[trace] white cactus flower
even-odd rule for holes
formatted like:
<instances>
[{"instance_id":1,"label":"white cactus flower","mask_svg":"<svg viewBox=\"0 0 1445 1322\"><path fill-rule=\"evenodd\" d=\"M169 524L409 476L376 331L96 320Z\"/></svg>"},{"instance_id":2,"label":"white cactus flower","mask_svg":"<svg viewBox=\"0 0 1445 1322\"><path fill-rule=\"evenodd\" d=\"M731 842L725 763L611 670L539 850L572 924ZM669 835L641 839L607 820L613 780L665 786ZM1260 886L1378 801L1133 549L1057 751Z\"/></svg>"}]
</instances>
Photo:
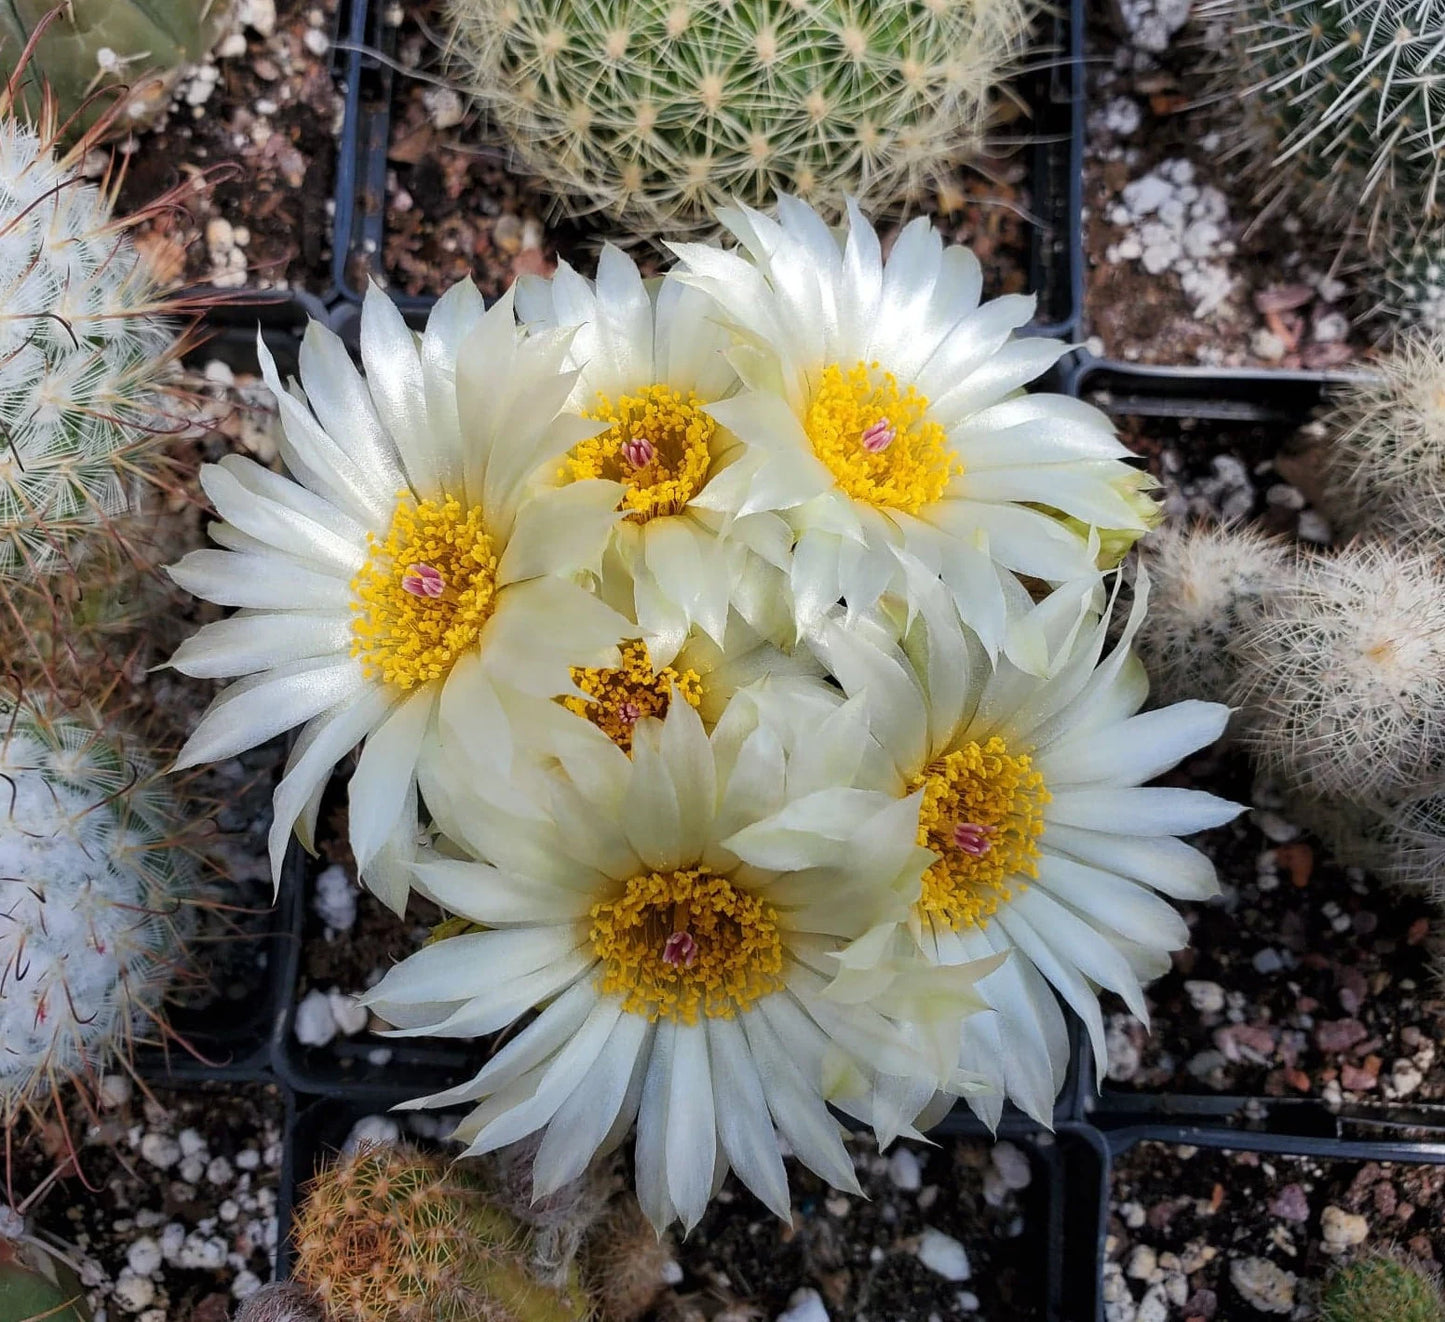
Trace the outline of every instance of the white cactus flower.
<instances>
[{"instance_id":1,"label":"white cactus flower","mask_svg":"<svg viewBox=\"0 0 1445 1322\"><path fill-rule=\"evenodd\" d=\"M601 252L595 284L563 262L550 280L527 278L518 283L517 310L529 330L576 328L569 363L579 371L570 406L608 426L578 446L559 467L559 483L600 476L623 483L622 519L615 527L604 566L609 577L625 576L633 587L627 613L634 618L656 666L669 664L695 625L721 646L731 606L749 613L761 596L786 594L785 569L793 537L786 523L764 502L748 502L751 476L761 459L709 413L706 407L735 393L740 382L723 352L731 337L716 321L710 298L669 276L646 284L632 260L610 244Z\"/></svg>"},{"instance_id":2,"label":"white cactus flower","mask_svg":"<svg viewBox=\"0 0 1445 1322\"><path fill-rule=\"evenodd\" d=\"M566 335L520 337L509 295L485 313L481 296L468 281L441 298L420 338L407 328L395 306L373 286L361 318L363 380L337 336L313 323L301 348L301 393L285 389L263 344L262 371L281 408L284 458L296 481L235 455L203 470L202 483L223 519L211 532L224 549L193 551L170 571L179 584L207 600L242 609L225 621L207 625L181 647L170 664L193 677L242 677L217 696L180 754L178 767L224 758L298 726L302 728L276 796L270 848L277 875L293 825L309 847L322 794L335 762L366 740L350 789L350 841L363 877L392 908L403 908L409 879L403 860L416 827L415 766L431 730L452 731L490 754L490 774L505 778L510 760L509 694L545 697L572 692L571 667L616 665L626 621L571 580L577 571L596 571L616 515L620 486L600 479L537 492L531 479L600 426L561 412L575 382Z\"/></svg>"},{"instance_id":3,"label":"white cactus flower","mask_svg":"<svg viewBox=\"0 0 1445 1322\"><path fill-rule=\"evenodd\" d=\"M859 720L889 755L880 787L900 797L923 795L918 838L934 855L910 923L914 939L929 958L945 964L1007 952L1009 959L979 987L997 1013L964 1022L961 1065L988 1078L995 1091L968 1099L983 1120L996 1125L1005 1095L1045 1125L1065 1076L1069 1047L1055 990L1085 1023L1101 1074L1107 1062L1098 990L1112 990L1140 1019L1148 1019L1140 985L1168 970L1168 952L1187 945L1188 931L1180 915L1156 893L1198 901L1218 891L1212 862L1176 837L1228 823L1241 808L1200 790L1143 786L1224 731L1229 708L1196 700L1141 713L1149 682L1130 645L1145 610L1148 580L1137 580L1134 606L1118 644L1104 657L1109 613L1055 612L1047 641L1065 660L1052 678L1035 678L1004 659L993 668L922 566L912 566L918 615L902 639L886 613L853 621L830 614L814 637L819 656L861 705Z\"/></svg>"},{"instance_id":4,"label":"white cactus flower","mask_svg":"<svg viewBox=\"0 0 1445 1322\"><path fill-rule=\"evenodd\" d=\"M789 576L800 622L806 628L841 597L854 610L867 609L884 593L908 591L897 553L902 550L942 578L963 617L993 655L1005 647L1015 663L1040 674L1054 659L1040 653L1037 629L1019 627L1034 607L1019 577L1057 584L1096 577L1103 530L1134 539L1149 527L1148 477L1120 462L1130 456L1103 413L1075 399L1021 389L1055 364L1070 347L1058 340L1014 336L1033 314L1034 299L1016 294L980 304L982 269L969 249L946 245L925 217L902 229L885 263L877 234L853 204L846 234L837 234L805 203L780 196L777 221L743 206L718 213L742 247L729 251L694 243L672 245L680 260L679 278L709 293L741 342L730 355L749 389L707 410L751 446L767 451L749 500L786 509L797 535Z\"/></svg>"},{"instance_id":5,"label":"white cactus flower","mask_svg":"<svg viewBox=\"0 0 1445 1322\"><path fill-rule=\"evenodd\" d=\"M906 1132L939 1090L955 1094L972 1085L956 1068L960 1019L981 1007L972 985L992 964L931 968L914 951L895 964L879 965L878 950L915 901L926 854L916 843L917 802L840 785L836 742L822 729L812 757L786 757L777 733L737 698L710 737L690 703L673 701L663 721L645 717L634 727L630 756L608 740L594 740L595 766L581 774L541 773L528 778L521 811L496 807L485 778L468 773L468 749L452 745L453 771L424 789L438 824L463 858L424 855L415 868L418 888L451 912L489 929L440 940L394 967L364 1001L407 1035L483 1036L540 1010L472 1080L414 1105L478 1104L455 1134L477 1155L541 1132L534 1168L534 1193L542 1197L579 1175L597 1152L617 1145L636 1119L636 1192L653 1224L694 1226L729 1167L780 1217L791 1207L777 1133L802 1162L840 1189L859 1189L829 1102L873 1125L883 1141ZM867 991L842 1001L829 988L842 964L868 967Z\"/></svg>"}]
</instances>

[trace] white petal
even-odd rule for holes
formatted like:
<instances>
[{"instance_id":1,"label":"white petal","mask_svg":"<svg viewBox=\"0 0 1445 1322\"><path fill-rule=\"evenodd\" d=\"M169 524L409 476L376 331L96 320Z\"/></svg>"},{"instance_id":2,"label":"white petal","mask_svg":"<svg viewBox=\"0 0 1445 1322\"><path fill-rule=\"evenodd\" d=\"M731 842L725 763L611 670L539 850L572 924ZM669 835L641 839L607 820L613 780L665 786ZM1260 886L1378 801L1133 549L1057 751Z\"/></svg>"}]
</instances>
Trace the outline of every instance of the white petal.
<instances>
[{"instance_id":1,"label":"white petal","mask_svg":"<svg viewBox=\"0 0 1445 1322\"><path fill-rule=\"evenodd\" d=\"M643 1016L624 1013L616 1020L606 1044L583 1080L557 1110L538 1149L533 1166L533 1199L543 1198L582 1175L605 1140L623 1104L639 1058L651 1034L651 1026Z\"/></svg>"},{"instance_id":2,"label":"white petal","mask_svg":"<svg viewBox=\"0 0 1445 1322\"><path fill-rule=\"evenodd\" d=\"M178 756L173 769L180 770L205 762L222 760L261 743L353 697L368 686L358 663L349 657L298 661L242 680L228 687L211 703Z\"/></svg>"},{"instance_id":3,"label":"white petal","mask_svg":"<svg viewBox=\"0 0 1445 1322\"><path fill-rule=\"evenodd\" d=\"M274 884L279 888L281 867L293 827L318 789L326 784L336 764L383 719L393 697L382 689L371 686L314 721L303 754L289 765L286 774L278 785L273 798L273 821L269 834L269 846Z\"/></svg>"},{"instance_id":4,"label":"white petal","mask_svg":"<svg viewBox=\"0 0 1445 1322\"><path fill-rule=\"evenodd\" d=\"M703 1023L677 1024L669 1084L665 1152L669 1196L687 1232L703 1217L712 1188L717 1141L707 1033Z\"/></svg>"},{"instance_id":5,"label":"white petal","mask_svg":"<svg viewBox=\"0 0 1445 1322\"><path fill-rule=\"evenodd\" d=\"M361 315L360 346L369 390L378 415L399 452L413 490L424 499L433 499L441 494L441 477L426 421L425 392L421 362L414 333L407 326L399 309L374 281L368 284Z\"/></svg>"},{"instance_id":6,"label":"white petal","mask_svg":"<svg viewBox=\"0 0 1445 1322\"><path fill-rule=\"evenodd\" d=\"M1044 813L1046 822L1112 833L1122 829L1131 835L1150 836L1184 835L1224 825L1244 811L1243 807L1202 791L1173 788L1151 787L1066 790L1056 794Z\"/></svg>"},{"instance_id":7,"label":"white petal","mask_svg":"<svg viewBox=\"0 0 1445 1322\"><path fill-rule=\"evenodd\" d=\"M294 660L348 653L352 636L350 615L283 612L259 614L240 614L204 626L181 644L167 664L184 674L197 678L228 678L281 666Z\"/></svg>"},{"instance_id":8,"label":"white petal","mask_svg":"<svg viewBox=\"0 0 1445 1322\"><path fill-rule=\"evenodd\" d=\"M1221 704L1189 701L1137 715L1104 729L1096 729L1073 739L1063 738L1034 759L1050 787L1100 782L1116 786L1140 785L1170 769L1188 755L1214 742L1222 735L1231 711Z\"/></svg>"},{"instance_id":9,"label":"white petal","mask_svg":"<svg viewBox=\"0 0 1445 1322\"><path fill-rule=\"evenodd\" d=\"M607 539L620 517L616 509L622 490L618 483L593 480L575 482L539 495L519 508L515 526L497 568L497 584L502 587L548 574L570 574L582 568L598 573Z\"/></svg>"},{"instance_id":10,"label":"white petal","mask_svg":"<svg viewBox=\"0 0 1445 1322\"><path fill-rule=\"evenodd\" d=\"M716 1123L723 1150L740 1179L767 1207L784 1220L792 1220L787 1178L763 1091L743 1030L736 1019L710 1018L706 1020L711 1062Z\"/></svg>"},{"instance_id":11,"label":"white petal","mask_svg":"<svg viewBox=\"0 0 1445 1322\"><path fill-rule=\"evenodd\" d=\"M307 327L299 355L300 376L310 405L329 436L363 469L376 473L396 492L407 486L395 443L373 409L371 394L338 335L314 320Z\"/></svg>"},{"instance_id":12,"label":"white petal","mask_svg":"<svg viewBox=\"0 0 1445 1322\"><path fill-rule=\"evenodd\" d=\"M350 612L352 596L349 580L305 567L282 555L242 553L222 550L202 549L189 552L178 564L167 567L167 573L184 590L219 605L270 610L294 610L318 612Z\"/></svg>"},{"instance_id":13,"label":"white petal","mask_svg":"<svg viewBox=\"0 0 1445 1322\"><path fill-rule=\"evenodd\" d=\"M359 870L364 871L387 840L395 834L404 807L406 792L413 782L423 740L430 726L438 695L437 686L426 685L399 701L384 722L370 735L348 786L348 816L351 848Z\"/></svg>"}]
</instances>

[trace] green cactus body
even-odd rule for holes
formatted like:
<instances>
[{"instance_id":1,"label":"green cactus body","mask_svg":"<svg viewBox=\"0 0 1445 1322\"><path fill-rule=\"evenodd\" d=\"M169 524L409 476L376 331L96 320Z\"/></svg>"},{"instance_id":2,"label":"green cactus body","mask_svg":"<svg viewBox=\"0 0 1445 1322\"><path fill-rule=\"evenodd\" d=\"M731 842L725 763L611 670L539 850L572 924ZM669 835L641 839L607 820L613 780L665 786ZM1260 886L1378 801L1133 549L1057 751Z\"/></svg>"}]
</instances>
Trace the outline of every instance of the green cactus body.
<instances>
[{"instance_id":1,"label":"green cactus body","mask_svg":"<svg viewBox=\"0 0 1445 1322\"><path fill-rule=\"evenodd\" d=\"M410 1149L373 1146L337 1161L311 1183L294 1232L297 1257L295 1276L321 1300L329 1320L351 1322L582 1322L590 1313L573 1269L561 1290L544 1283L530 1257L529 1236L521 1223L493 1203L464 1173L434 1157Z\"/></svg>"},{"instance_id":2,"label":"green cactus body","mask_svg":"<svg viewBox=\"0 0 1445 1322\"><path fill-rule=\"evenodd\" d=\"M74 1273L66 1264L41 1251L30 1241L21 1242L0 1237L0 1322L86 1322L92 1317L84 1291Z\"/></svg>"},{"instance_id":3,"label":"green cactus body","mask_svg":"<svg viewBox=\"0 0 1445 1322\"><path fill-rule=\"evenodd\" d=\"M1340 1268L1329 1278L1321 1298L1319 1322L1445 1322L1445 1306L1437 1280L1414 1263L1389 1253L1376 1253Z\"/></svg>"},{"instance_id":4,"label":"green cactus body","mask_svg":"<svg viewBox=\"0 0 1445 1322\"><path fill-rule=\"evenodd\" d=\"M58 160L36 129L12 117L0 117L0 360L0 580L47 571L71 558L77 541L103 528L131 505L144 480L163 471L165 443L185 429L169 387L177 344L152 272L110 210L110 199L102 190L78 179L74 162Z\"/></svg>"},{"instance_id":5,"label":"green cactus body","mask_svg":"<svg viewBox=\"0 0 1445 1322\"><path fill-rule=\"evenodd\" d=\"M1342 231L1363 228L1390 241L1412 236L1445 217L1445 81L1439 77L1440 52L1445 39L1445 5L1433 0L1218 0L1208 12L1223 19L1235 35L1235 48L1227 76L1231 93L1244 96L1248 160L1273 187L1288 188L1304 215L1319 214Z\"/></svg>"},{"instance_id":6,"label":"green cactus body","mask_svg":"<svg viewBox=\"0 0 1445 1322\"><path fill-rule=\"evenodd\" d=\"M74 131L86 130L110 106L111 97L101 96L85 104L96 91L117 85L129 88L115 121L117 129L141 126L165 109L177 77L185 66L201 60L221 33L230 0L68 0L62 12L41 37L24 74L23 102L33 117L38 114L42 88L48 86L58 101L62 120L75 115ZM54 0L0 0L0 72L8 79L34 29L55 7Z\"/></svg>"},{"instance_id":7,"label":"green cactus body","mask_svg":"<svg viewBox=\"0 0 1445 1322\"><path fill-rule=\"evenodd\" d=\"M785 190L836 213L846 194L873 208L893 204L949 161L978 151L991 110L991 91L1014 55L1034 9L1033 0L896 0L882 6L853 0L448 0L454 76L491 112L525 165L548 182L573 211L605 211L640 233L707 226L716 208L737 198L759 205Z\"/></svg>"},{"instance_id":8,"label":"green cactus body","mask_svg":"<svg viewBox=\"0 0 1445 1322\"><path fill-rule=\"evenodd\" d=\"M194 874L189 855L171 844L180 814L169 792L107 732L67 715L47 713L37 707L0 702L0 786L8 809L0 820L0 1048L0 1119L50 1099L66 1079L96 1080L143 1035L182 962L184 935L189 931Z\"/></svg>"}]
</instances>

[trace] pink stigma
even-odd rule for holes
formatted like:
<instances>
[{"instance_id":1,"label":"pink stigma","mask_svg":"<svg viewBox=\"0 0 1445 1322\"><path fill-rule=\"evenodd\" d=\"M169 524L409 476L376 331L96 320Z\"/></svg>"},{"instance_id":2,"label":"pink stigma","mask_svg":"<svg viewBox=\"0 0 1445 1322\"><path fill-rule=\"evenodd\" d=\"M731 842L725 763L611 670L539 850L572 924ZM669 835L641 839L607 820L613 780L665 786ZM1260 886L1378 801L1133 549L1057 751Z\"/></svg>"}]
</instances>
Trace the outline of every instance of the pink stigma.
<instances>
[{"instance_id":1,"label":"pink stigma","mask_svg":"<svg viewBox=\"0 0 1445 1322\"><path fill-rule=\"evenodd\" d=\"M655 446L645 438L628 439L620 448L621 454L628 464L635 469L642 469L653 461L656 453Z\"/></svg>"},{"instance_id":2,"label":"pink stigma","mask_svg":"<svg viewBox=\"0 0 1445 1322\"><path fill-rule=\"evenodd\" d=\"M623 723L629 726L634 725L640 718L642 714L641 709L635 702L625 701L618 707L618 716Z\"/></svg>"},{"instance_id":3,"label":"pink stigma","mask_svg":"<svg viewBox=\"0 0 1445 1322\"><path fill-rule=\"evenodd\" d=\"M664 962L674 967L680 966L691 968L696 961L698 949L697 943L690 933L683 931L675 931L666 939L662 957Z\"/></svg>"},{"instance_id":4,"label":"pink stigma","mask_svg":"<svg viewBox=\"0 0 1445 1322\"><path fill-rule=\"evenodd\" d=\"M896 428L885 418L874 423L862 433L862 447L868 452L874 454L882 453L893 443L897 435Z\"/></svg>"},{"instance_id":5,"label":"pink stigma","mask_svg":"<svg viewBox=\"0 0 1445 1322\"><path fill-rule=\"evenodd\" d=\"M402 589L412 595L432 599L441 598L445 589L445 581L441 573L433 566L426 564L410 564L407 568L401 582Z\"/></svg>"},{"instance_id":6,"label":"pink stigma","mask_svg":"<svg viewBox=\"0 0 1445 1322\"><path fill-rule=\"evenodd\" d=\"M954 825L952 836L953 843L960 851L975 857L980 857L986 854L991 847L991 838L997 827L967 822Z\"/></svg>"}]
</instances>

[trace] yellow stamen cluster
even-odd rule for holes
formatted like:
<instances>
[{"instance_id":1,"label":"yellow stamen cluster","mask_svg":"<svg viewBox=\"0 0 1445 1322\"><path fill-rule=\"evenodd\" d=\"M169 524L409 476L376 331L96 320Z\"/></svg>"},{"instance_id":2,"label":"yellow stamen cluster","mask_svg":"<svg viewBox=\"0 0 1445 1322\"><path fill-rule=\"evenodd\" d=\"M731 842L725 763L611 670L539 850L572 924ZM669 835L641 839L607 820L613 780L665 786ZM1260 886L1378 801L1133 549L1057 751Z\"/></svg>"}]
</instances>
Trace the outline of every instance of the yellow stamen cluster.
<instances>
[{"instance_id":1,"label":"yellow stamen cluster","mask_svg":"<svg viewBox=\"0 0 1445 1322\"><path fill-rule=\"evenodd\" d=\"M929 402L912 386L902 393L893 374L882 371L878 363L859 363L846 371L838 364L827 365L807 411L804 427L815 455L831 472L840 489L855 500L912 514L941 499L951 478L964 470L955 453L948 445L945 429L927 417ZM880 423L890 424L896 434L886 448L873 451L863 445L864 434Z\"/></svg>"},{"instance_id":2,"label":"yellow stamen cluster","mask_svg":"<svg viewBox=\"0 0 1445 1322\"><path fill-rule=\"evenodd\" d=\"M678 514L705 484L711 462L711 448L718 424L702 410L702 402L694 392L683 394L664 384L655 384L614 400L600 394L598 405L584 416L612 424L608 430L579 444L567 461L563 476L575 480L601 478L623 482L628 488L619 509L626 509L628 520L642 524L655 517ZM643 441L652 447L651 461L639 467L629 463L623 447Z\"/></svg>"},{"instance_id":3,"label":"yellow stamen cluster","mask_svg":"<svg viewBox=\"0 0 1445 1322\"><path fill-rule=\"evenodd\" d=\"M600 995L623 995L626 1012L695 1023L698 1015L729 1018L782 987L783 952L777 916L771 906L703 868L632 877L620 898L592 907L591 945L603 965L598 986ZM686 932L696 944L691 964L663 958L670 935Z\"/></svg>"},{"instance_id":4,"label":"yellow stamen cluster","mask_svg":"<svg viewBox=\"0 0 1445 1322\"><path fill-rule=\"evenodd\" d=\"M353 580L352 655L360 658L366 675L405 690L445 677L461 653L474 643L495 606L497 557L491 537L484 530L480 506L466 509L454 498L418 501L403 492L384 540L369 536L370 558ZM405 590L403 582L418 564L435 568L445 585L440 596L430 597Z\"/></svg>"},{"instance_id":5,"label":"yellow stamen cluster","mask_svg":"<svg viewBox=\"0 0 1445 1322\"><path fill-rule=\"evenodd\" d=\"M621 646L621 667L615 669L593 668L573 668L571 673L574 683L592 698L590 702L575 695L560 699L568 709L590 721L623 750L630 753L635 722L644 717L665 718L673 690L696 710L702 701L701 678L695 670L665 667L655 673L647 648L641 640L632 640Z\"/></svg>"},{"instance_id":6,"label":"yellow stamen cluster","mask_svg":"<svg viewBox=\"0 0 1445 1322\"><path fill-rule=\"evenodd\" d=\"M1032 770L1029 755L1009 755L1004 741L994 736L982 745L972 741L932 763L910 787L910 791L924 788L918 842L941 856L925 873L919 907L923 915L957 930L981 926L1025 884L1021 879L1037 877L1038 839L1044 828L1042 809L1050 800L1040 773ZM986 851L976 855L958 847L953 832L962 823L990 829Z\"/></svg>"}]
</instances>

